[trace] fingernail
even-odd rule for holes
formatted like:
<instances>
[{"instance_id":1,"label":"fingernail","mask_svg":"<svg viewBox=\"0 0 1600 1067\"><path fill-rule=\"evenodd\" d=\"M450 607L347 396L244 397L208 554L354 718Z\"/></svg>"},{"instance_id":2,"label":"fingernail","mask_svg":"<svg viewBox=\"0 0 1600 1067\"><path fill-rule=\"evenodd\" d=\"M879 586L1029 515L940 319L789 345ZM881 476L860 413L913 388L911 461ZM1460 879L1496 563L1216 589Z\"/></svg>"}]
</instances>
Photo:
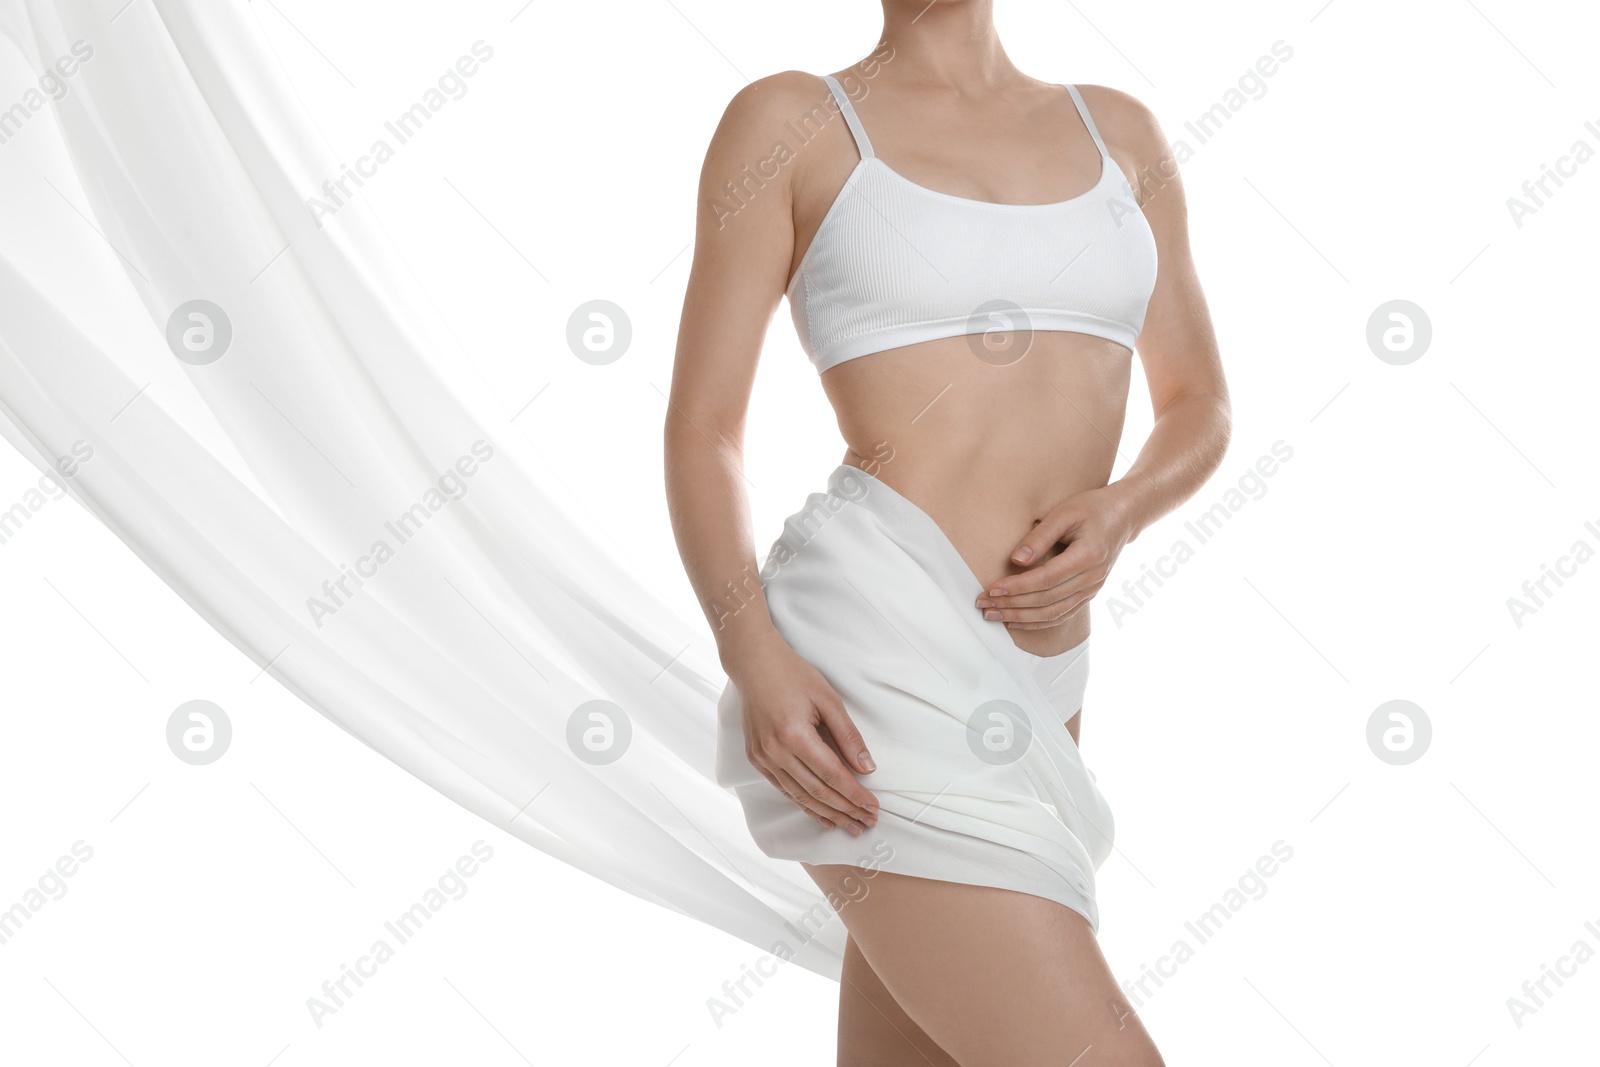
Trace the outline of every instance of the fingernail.
<instances>
[{"instance_id":1,"label":"fingernail","mask_svg":"<svg viewBox=\"0 0 1600 1067\"><path fill-rule=\"evenodd\" d=\"M1000 620L1002 617L1001 612L997 610L987 610L983 613L986 620Z\"/></svg>"},{"instance_id":2,"label":"fingernail","mask_svg":"<svg viewBox=\"0 0 1600 1067\"><path fill-rule=\"evenodd\" d=\"M989 590L989 596L1000 597L1007 595L1005 589L998 587L996 587Z\"/></svg>"},{"instance_id":3,"label":"fingernail","mask_svg":"<svg viewBox=\"0 0 1600 1067\"><path fill-rule=\"evenodd\" d=\"M864 751L858 755L858 760L861 765L865 767L868 773L874 772L876 768L871 756L868 752Z\"/></svg>"},{"instance_id":4,"label":"fingernail","mask_svg":"<svg viewBox=\"0 0 1600 1067\"><path fill-rule=\"evenodd\" d=\"M1018 549L1013 555L1013 559L1020 563L1025 562L1032 558L1033 550L1029 547L1025 546Z\"/></svg>"},{"instance_id":5,"label":"fingernail","mask_svg":"<svg viewBox=\"0 0 1600 1067\"><path fill-rule=\"evenodd\" d=\"M976 605L980 608L991 608L995 606L993 602L986 598L981 598L977 600Z\"/></svg>"}]
</instances>

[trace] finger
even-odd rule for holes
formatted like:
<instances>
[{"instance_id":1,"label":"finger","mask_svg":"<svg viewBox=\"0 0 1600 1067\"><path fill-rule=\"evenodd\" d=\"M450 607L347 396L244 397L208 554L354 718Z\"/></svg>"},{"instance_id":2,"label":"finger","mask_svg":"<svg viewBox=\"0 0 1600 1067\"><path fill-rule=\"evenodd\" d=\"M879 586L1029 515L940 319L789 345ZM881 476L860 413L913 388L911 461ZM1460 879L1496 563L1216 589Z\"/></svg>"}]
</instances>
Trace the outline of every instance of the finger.
<instances>
[{"instance_id":1,"label":"finger","mask_svg":"<svg viewBox=\"0 0 1600 1067\"><path fill-rule=\"evenodd\" d=\"M792 801L810 817L829 828L837 828L849 821L842 816L837 820L825 814L820 804L811 797L785 773L768 771L764 768L758 768L775 789Z\"/></svg>"},{"instance_id":2,"label":"finger","mask_svg":"<svg viewBox=\"0 0 1600 1067\"><path fill-rule=\"evenodd\" d=\"M1098 588L1068 600L1060 606L1055 618L1041 621L1027 621L1007 622L1007 627L1011 629L1041 629L1061 625L1073 619L1089 604Z\"/></svg>"},{"instance_id":3,"label":"finger","mask_svg":"<svg viewBox=\"0 0 1600 1067\"><path fill-rule=\"evenodd\" d=\"M985 618L990 620L1035 622L1061 618L1075 610L1099 592L1106 580L1106 576L1101 574L1081 577L1047 591L1024 598L1013 598L984 610ZM1032 601L1031 606L1018 601Z\"/></svg>"},{"instance_id":4,"label":"finger","mask_svg":"<svg viewBox=\"0 0 1600 1067\"><path fill-rule=\"evenodd\" d=\"M1082 591L1093 579L1092 574L1086 573L1040 591L1016 594L1000 598L987 596L980 598L979 607L986 613L985 618L995 618L989 612L998 611L1002 613L1049 607L1068 599ZM1001 614L1002 619L1010 619L1011 615Z\"/></svg>"},{"instance_id":5,"label":"finger","mask_svg":"<svg viewBox=\"0 0 1600 1067\"><path fill-rule=\"evenodd\" d=\"M829 819L803 806L799 806L806 816L826 829L832 830L838 828L836 823Z\"/></svg>"},{"instance_id":6,"label":"finger","mask_svg":"<svg viewBox=\"0 0 1600 1067\"><path fill-rule=\"evenodd\" d=\"M799 758L805 767L844 801L853 815L871 825L876 819L879 806L876 796L862 784L818 731L813 729L809 738L802 737L800 743L792 747L792 753Z\"/></svg>"},{"instance_id":7,"label":"finger","mask_svg":"<svg viewBox=\"0 0 1600 1067\"><path fill-rule=\"evenodd\" d=\"M758 768L775 789L792 801L809 816L828 828L847 828L860 826L854 819L827 806L812 796L786 772L780 769L770 771L765 768Z\"/></svg>"},{"instance_id":8,"label":"finger","mask_svg":"<svg viewBox=\"0 0 1600 1067\"><path fill-rule=\"evenodd\" d=\"M1020 574L1006 575L991 581L983 597L998 603L1001 598L1044 591L1090 571L1104 562L1104 553L1099 547L1081 539L1068 544L1065 551Z\"/></svg>"},{"instance_id":9,"label":"finger","mask_svg":"<svg viewBox=\"0 0 1600 1067\"><path fill-rule=\"evenodd\" d=\"M869 774L875 771L875 765L862 736L854 724L836 693L829 692L827 699L815 701L824 729L846 761L857 773Z\"/></svg>"},{"instance_id":10,"label":"finger","mask_svg":"<svg viewBox=\"0 0 1600 1067\"><path fill-rule=\"evenodd\" d=\"M784 789L796 802L809 811L816 812L839 828L858 836L866 827L862 823L845 812L831 807L814 796L807 788L786 771L780 768L776 770Z\"/></svg>"},{"instance_id":11,"label":"finger","mask_svg":"<svg viewBox=\"0 0 1600 1067\"><path fill-rule=\"evenodd\" d=\"M819 740L815 750L791 752L789 760L781 765L813 798L866 828L876 822L876 813L849 799L827 778L831 775L836 781L840 776L853 778L837 756Z\"/></svg>"},{"instance_id":12,"label":"finger","mask_svg":"<svg viewBox=\"0 0 1600 1067\"><path fill-rule=\"evenodd\" d=\"M1051 547L1076 525L1080 518L1076 513L1063 510L1049 514L1029 531L1027 535L1017 544L1011 555L1012 562L1024 566L1042 558Z\"/></svg>"},{"instance_id":13,"label":"finger","mask_svg":"<svg viewBox=\"0 0 1600 1067\"><path fill-rule=\"evenodd\" d=\"M1058 623L1067 616L1069 600L1062 600L1041 607L1021 609L988 609L984 616L991 621L1002 621L1009 625L1048 625Z\"/></svg>"}]
</instances>

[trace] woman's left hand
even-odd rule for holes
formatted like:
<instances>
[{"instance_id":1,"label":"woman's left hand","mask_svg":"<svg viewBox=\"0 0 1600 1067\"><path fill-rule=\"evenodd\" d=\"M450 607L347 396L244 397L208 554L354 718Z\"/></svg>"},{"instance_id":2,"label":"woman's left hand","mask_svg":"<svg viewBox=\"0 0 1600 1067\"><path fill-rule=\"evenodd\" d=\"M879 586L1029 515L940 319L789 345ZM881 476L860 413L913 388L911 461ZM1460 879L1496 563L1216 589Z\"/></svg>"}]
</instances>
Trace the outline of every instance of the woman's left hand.
<instances>
[{"instance_id":1,"label":"woman's left hand","mask_svg":"<svg viewBox=\"0 0 1600 1067\"><path fill-rule=\"evenodd\" d=\"M995 579L975 603L987 619L1004 621L1012 629L1041 629L1056 626L1072 618L1101 589L1123 548L1131 541L1137 532L1119 493L1109 486L1080 492L1056 505L1017 546L1011 559L1020 566L1043 560L1024 572ZM1046 560L1046 553L1059 542L1067 544L1065 550Z\"/></svg>"}]
</instances>

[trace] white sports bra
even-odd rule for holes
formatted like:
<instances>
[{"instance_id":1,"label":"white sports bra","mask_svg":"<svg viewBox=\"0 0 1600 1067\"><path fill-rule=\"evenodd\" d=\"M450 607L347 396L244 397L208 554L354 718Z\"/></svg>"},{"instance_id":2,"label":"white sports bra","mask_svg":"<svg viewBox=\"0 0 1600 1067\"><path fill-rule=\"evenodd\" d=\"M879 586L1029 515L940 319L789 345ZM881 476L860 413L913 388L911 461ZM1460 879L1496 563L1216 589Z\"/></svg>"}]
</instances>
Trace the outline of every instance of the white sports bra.
<instances>
[{"instance_id":1,"label":"white sports bra","mask_svg":"<svg viewBox=\"0 0 1600 1067\"><path fill-rule=\"evenodd\" d=\"M849 359L933 339L1004 329L1076 332L1109 339L1131 349L1142 327L1158 269L1155 238L1120 167L1113 162L1076 86L1066 87L1102 157L1101 177L1091 189L1069 200L1042 204L1000 204L942 193L909 181L878 159L848 96L833 76L824 77L862 156L827 211L786 290L799 341L819 373Z\"/></svg>"}]
</instances>

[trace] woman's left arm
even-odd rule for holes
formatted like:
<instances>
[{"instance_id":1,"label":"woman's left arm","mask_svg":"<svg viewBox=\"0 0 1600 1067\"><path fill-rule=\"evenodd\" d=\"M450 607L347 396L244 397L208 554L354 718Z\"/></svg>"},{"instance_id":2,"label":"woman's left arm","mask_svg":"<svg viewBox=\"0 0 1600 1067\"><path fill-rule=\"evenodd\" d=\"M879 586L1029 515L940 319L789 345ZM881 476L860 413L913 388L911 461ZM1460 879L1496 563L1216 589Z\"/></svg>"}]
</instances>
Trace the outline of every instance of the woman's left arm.
<instances>
[{"instance_id":1,"label":"woman's left arm","mask_svg":"<svg viewBox=\"0 0 1600 1067\"><path fill-rule=\"evenodd\" d=\"M1154 114L1132 96L1106 87L1086 86L1081 91L1117 163L1130 163L1141 208L1155 236L1159 271L1136 348L1148 382L1154 417L1152 432L1127 472L1106 486L1079 493L1059 503L1018 545L1011 558L1020 566L1041 558L1058 541L1067 548L1030 570L996 580L977 606L996 609L1012 629L1039 629L1061 624L1082 609L1103 585L1122 549L1147 527L1193 495L1220 465L1231 437L1231 409L1214 330L1191 255L1185 196L1175 159Z\"/></svg>"}]
</instances>

